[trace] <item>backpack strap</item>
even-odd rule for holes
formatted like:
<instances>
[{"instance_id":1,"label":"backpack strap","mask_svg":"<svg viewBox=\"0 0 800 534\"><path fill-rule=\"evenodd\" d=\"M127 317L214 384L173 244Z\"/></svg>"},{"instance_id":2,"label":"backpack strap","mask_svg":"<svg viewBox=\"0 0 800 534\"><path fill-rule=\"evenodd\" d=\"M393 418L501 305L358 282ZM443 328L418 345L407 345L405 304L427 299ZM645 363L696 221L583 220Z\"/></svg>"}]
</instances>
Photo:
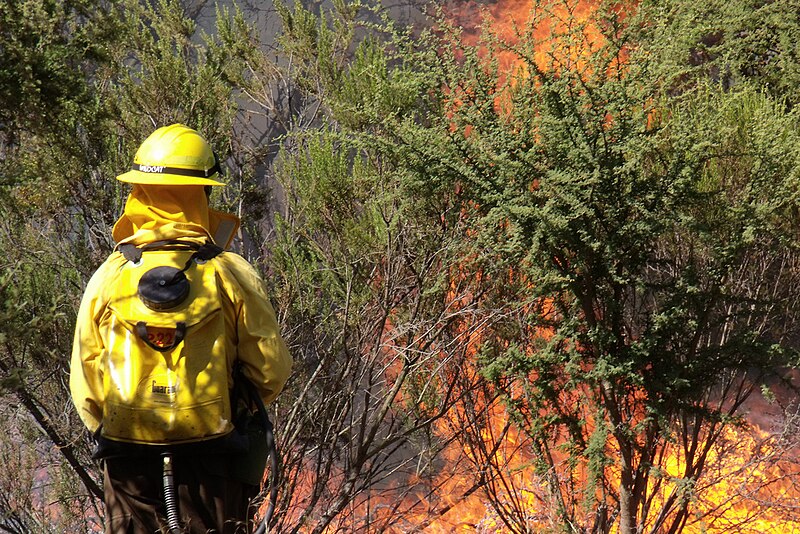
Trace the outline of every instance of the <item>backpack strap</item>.
<instances>
[{"instance_id":1,"label":"backpack strap","mask_svg":"<svg viewBox=\"0 0 800 534\"><path fill-rule=\"evenodd\" d=\"M205 244L199 245L180 271L176 272L171 282L168 283L173 283L184 273L191 267L192 263L198 260L205 262L217 256L223 252L222 248L211 242L206 242Z\"/></svg>"},{"instance_id":2,"label":"backpack strap","mask_svg":"<svg viewBox=\"0 0 800 534\"><path fill-rule=\"evenodd\" d=\"M160 240L139 246L129 243L120 244L117 248L126 260L133 263L140 262L143 252L154 250L193 250L195 251L183 269L185 271L189 266L191 261L197 259L204 261L212 259L222 253L223 249L212 241L208 241L202 244L198 244L193 242L180 240Z\"/></svg>"},{"instance_id":3,"label":"backpack strap","mask_svg":"<svg viewBox=\"0 0 800 534\"><path fill-rule=\"evenodd\" d=\"M126 260L132 263L137 263L141 260L142 254L142 250L135 245L129 243L119 244L118 249L122 254Z\"/></svg>"},{"instance_id":4,"label":"backpack strap","mask_svg":"<svg viewBox=\"0 0 800 534\"><path fill-rule=\"evenodd\" d=\"M223 248L211 241L207 241L198 247L196 251L193 256L203 261L207 261L217 256L223 252Z\"/></svg>"}]
</instances>

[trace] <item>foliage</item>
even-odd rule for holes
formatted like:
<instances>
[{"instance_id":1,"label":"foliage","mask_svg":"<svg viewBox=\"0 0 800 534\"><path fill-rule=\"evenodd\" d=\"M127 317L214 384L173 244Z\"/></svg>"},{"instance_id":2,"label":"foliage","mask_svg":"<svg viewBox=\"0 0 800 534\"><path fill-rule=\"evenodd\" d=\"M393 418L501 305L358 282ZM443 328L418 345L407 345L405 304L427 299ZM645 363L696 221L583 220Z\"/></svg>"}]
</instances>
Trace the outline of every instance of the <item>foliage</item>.
<instances>
[{"instance_id":1,"label":"foliage","mask_svg":"<svg viewBox=\"0 0 800 534\"><path fill-rule=\"evenodd\" d=\"M8 2L0 6L0 52L0 130L4 150L19 144L23 140L18 136L25 131L57 130L81 106L89 104L92 99L86 85L86 77L92 75L97 64L106 58L108 42L113 38L116 27L109 9L113 3L80 0L59 2L48 0L31 0L22 2Z\"/></svg>"},{"instance_id":2,"label":"foliage","mask_svg":"<svg viewBox=\"0 0 800 534\"><path fill-rule=\"evenodd\" d=\"M49 532L55 529L88 531L97 520L99 488L89 459L88 440L80 439L79 423L67 395L67 365L81 276L90 274L91 249L87 248L82 222L96 220L105 200L101 194L75 201L73 195L92 182L92 173L99 161L91 130L99 107L86 81L107 58L106 46L116 27L110 3L33 1L5 3L0 8L0 95L0 153L4 154L0 165L0 241L3 251L0 286L0 369L2 376L3 457L7 468L1 488L3 528L11 532ZM63 503L57 516L49 515L50 502Z\"/></svg>"},{"instance_id":3,"label":"foliage","mask_svg":"<svg viewBox=\"0 0 800 534\"><path fill-rule=\"evenodd\" d=\"M440 494L435 467L448 441L432 433L433 426L448 417L457 401L470 393L478 380L455 371L467 365L468 352L454 333L458 324L465 340L477 328L472 316L472 297L464 292L466 284L453 255L461 238L460 218L445 195L423 202L408 193L418 177L404 166L407 145L393 145L390 132L397 123L424 121L419 95L438 85L437 74L418 70L409 34L381 23L373 11L341 3L321 21L300 6L282 12L285 29L283 46L292 52L291 79L307 91L308 106L319 110L315 129L295 128L283 148L275 171L286 195L286 216L279 218L270 258L277 301L296 360L294 379L300 395L283 427L298 434L283 442L287 495L278 529L301 528L313 532L353 525L356 529L385 530L419 512L429 521L446 511L445 507L430 508L416 493ZM349 41L364 24L398 40L398 50L388 53L375 37L356 43ZM371 501L387 503L370 511Z\"/></svg>"},{"instance_id":4,"label":"foliage","mask_svg":"<svg viewBox=\"0 0 800 534\"><path fill-rule=\"evenodd\" d=\"M0 165L0 242L3 252L0 286L0 369L2 380L3 453L16 469L2 485L2 528L23 532L87 531L101 519L99 500L103 496L96 463L89 458L91 442L69 402L67 379L76 311L85 282L113 247L110 231L127 193L112 177L128 167L138 144L157 125L179 120L201 129L224 150L235 109L231 86L222 80L221 72L232 67L205 53L210 47L198 43L194 24L177 3L31 1L4 3L0 8L0 95L0 152L4 156Z\"/></svg>"}]
</instances>

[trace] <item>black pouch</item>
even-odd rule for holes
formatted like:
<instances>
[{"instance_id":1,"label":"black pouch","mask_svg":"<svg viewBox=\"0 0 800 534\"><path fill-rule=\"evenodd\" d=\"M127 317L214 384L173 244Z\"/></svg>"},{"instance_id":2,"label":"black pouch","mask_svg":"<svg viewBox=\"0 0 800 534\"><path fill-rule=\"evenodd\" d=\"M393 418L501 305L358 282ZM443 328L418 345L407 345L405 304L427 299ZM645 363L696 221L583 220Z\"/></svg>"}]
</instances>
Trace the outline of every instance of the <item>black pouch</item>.
<instances>
[{"instance_id":1,"label":"black pouch","mask_svg":"<svg viewBox=\"0 0 800 534\"><path fill-rule=\"evenodd\" d=\"M237 432L243 433L248 441L248 450L232 459L230 472L230 476L235 479L256 486L260 486L263 479L269 453L266 440L266 432L257 417L251 414L243 420L241 431L237 427Z\"/></svg>"}]
</instances>

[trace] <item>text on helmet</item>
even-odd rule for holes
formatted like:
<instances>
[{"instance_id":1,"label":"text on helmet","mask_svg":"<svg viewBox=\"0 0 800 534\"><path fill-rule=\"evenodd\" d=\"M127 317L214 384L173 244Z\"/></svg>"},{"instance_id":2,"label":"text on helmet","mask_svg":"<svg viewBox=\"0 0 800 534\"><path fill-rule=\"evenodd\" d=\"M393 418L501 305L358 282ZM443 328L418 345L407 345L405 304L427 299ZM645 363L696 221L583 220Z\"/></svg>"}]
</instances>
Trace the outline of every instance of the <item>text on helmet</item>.
<instances>
[{"instance_id":1,"label":"text on helmet","mask_svg":"<svg viewBox=\"0 0 800 534\"><path fill-rule=\"evenodd\" d=\"M165 167L163 166L143 165L139 165L138 171L142 172L147 173L162 173Z\"/></svg>"}]
</instances>

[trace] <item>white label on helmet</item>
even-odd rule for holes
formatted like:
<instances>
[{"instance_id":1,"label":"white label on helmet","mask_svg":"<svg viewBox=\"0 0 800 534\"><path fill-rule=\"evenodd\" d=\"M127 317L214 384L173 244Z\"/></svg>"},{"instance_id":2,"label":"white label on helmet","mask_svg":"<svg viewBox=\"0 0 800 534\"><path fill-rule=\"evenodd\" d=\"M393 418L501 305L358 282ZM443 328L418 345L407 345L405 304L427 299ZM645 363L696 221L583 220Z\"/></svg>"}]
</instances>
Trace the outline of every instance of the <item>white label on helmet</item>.
<instances>
[{"instance_id":1,"label":"white label on helmet","mask_svg":"<svg viewBox=\"0 0 800 534\"><path fill-rule=\"evenodd\" d=\"M163 172L164 166L139 165L139 171L146 173L159 173Z\"/></svg>"}]
</instances>

